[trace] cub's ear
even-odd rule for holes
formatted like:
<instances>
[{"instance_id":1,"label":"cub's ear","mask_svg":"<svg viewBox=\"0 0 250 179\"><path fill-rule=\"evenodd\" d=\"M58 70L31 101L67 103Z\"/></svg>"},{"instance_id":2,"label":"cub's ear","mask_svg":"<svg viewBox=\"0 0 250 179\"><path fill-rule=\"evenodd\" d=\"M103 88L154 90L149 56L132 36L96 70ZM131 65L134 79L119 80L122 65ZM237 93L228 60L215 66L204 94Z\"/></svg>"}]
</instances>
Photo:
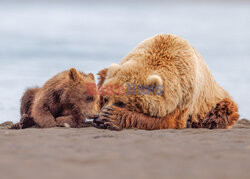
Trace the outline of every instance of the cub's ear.
<instances>
[{"instance_id":1,"label":"cub's ear","mask_svg":"<svg viewBox=\"0 0 250 179\"><path fill-rule=\"evenodd\" d=\"M95 80L95 78L93 74L91 73L89 73L88 76L89 77L94 80Z\"/></svg>"},{"instance_id":2,"label":"cub's ear","mask_svg":"<svg viewBox=\"0 0 250 179\"><path fill-rule=\"evenodd\" d=\"M118 64L111 64L108 70L107 74L107 78L113 77L116 72L120 70L121 66Z\"/></svg>"},{"instance_id":3,"label":"cub's ear","mask_svg":"<svg viewBox=\"0 0 250 179\"><path fill-rule=\"evenodd\" d=\"M97 73L98 77L98 86L102 86L106 78L107 74L108 68L106 68L102 70Z\"/></svg>"},{"instance_id":4,"label":"cub's ear","mask_svg":"<svg viewBox=\"0 0 250 179\"><path fill-rule=\"evenodd\" d=\"M163 85L163 81L161 77L158 75L149 75L147 79L147 85L156 85L154 86L159 85Z\"/></svg>"},{"instance_id":5,"label":"cub's ear","mask_svg":"<svg viewBox=\"0 0 250 179\"><path fill-rule=\"evenodd\" d=\"M69 78L75 82L76 82L80 80L80 76L78 71L74 68L72 68L70 69L68 75L69 73Z\"/></svg>"}]
</instances>

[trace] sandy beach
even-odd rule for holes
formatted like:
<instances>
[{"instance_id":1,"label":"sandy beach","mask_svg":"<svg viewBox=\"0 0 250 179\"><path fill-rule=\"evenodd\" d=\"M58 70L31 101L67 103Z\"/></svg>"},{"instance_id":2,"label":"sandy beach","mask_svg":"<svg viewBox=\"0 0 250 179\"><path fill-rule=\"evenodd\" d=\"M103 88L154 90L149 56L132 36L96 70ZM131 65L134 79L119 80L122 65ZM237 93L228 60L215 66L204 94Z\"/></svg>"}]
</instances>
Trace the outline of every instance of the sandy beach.
<instances>
[{"instance_id":1,"label":"sandy beach","mask_svg":"<svg viewBox=\"0 0 250 179\"><path fill-rule=\"evenodd\" d=\"M20 179L35 178L131 178L237 178L246 179L250 177L250 121L243 120L233 128L229 130L186 129L180 130L162 130L152 131L136 130L132 129L119 132L89 128L74 129L64 128L9 130L4 127L0 130L0 172L3 179L16 178Z\"/></svg>"},{"instance_id":2,"label":"sandy beach","mask_svg":"<svg viewBox=\"0 0 250 179\"><path fill-rule=\"evenodd\" d=\"M191 0L185 1L165 0L132 0L126 1L100 0L0 0L0 17L1 21L0 30L0 107L0 179L81 179L85 178L112 179L152 178L175 179L250 179L250 121L242 120L233 128L229 130L190 129L176 130L166 130L148 131L131 129L118 132L98 129L92 127L79 129L63 128L12 130L7 129L10 123L1 125L4 121L10 120L14 123L20 121L20 100L25 90L29 87L41 86L54 75L60 72L74 67L86 73L96 74L113 63L117 63L140 42L145 39L161 33L168 33L180 36L188 40L203 56L217 82L228 91L238 105L241 118L249 119L250 89L250 56L249 46L250 42L250 0Z\"/></svg>"}]
</instances>

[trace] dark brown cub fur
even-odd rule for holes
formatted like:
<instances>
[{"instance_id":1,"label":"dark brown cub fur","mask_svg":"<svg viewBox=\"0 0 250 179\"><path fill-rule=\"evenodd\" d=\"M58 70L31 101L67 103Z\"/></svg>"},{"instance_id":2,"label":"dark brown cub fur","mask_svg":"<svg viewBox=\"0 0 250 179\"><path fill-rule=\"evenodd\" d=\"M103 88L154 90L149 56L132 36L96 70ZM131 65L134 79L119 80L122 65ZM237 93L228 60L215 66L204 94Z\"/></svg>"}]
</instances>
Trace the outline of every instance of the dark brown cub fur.
<instances>
[{"instance_id":1,"label":"dark brown cub fur","mask_svg":"<svg viewBox=\"0 0 250 179\"><path fill-rule=\"evenodd\" d=\"M85 123L85 118L93 118L98 115L99 111L99 95L90 95L94 93L89 91L88 90L88 85L94 86L95 82L93 74L87 74L78 71L73 68L68 71L63 72L58 74L51 79L41 88L33 88L27 90L22 98L21 103L21 118L20 122L12 126L13 129L17 129L30 127L34 126L44 128L50 127L63 126L67 123L72 127L84 127L90 125ZM97 86L96 88L91 90L97 90Z\"/></svg>"}]
</instances>

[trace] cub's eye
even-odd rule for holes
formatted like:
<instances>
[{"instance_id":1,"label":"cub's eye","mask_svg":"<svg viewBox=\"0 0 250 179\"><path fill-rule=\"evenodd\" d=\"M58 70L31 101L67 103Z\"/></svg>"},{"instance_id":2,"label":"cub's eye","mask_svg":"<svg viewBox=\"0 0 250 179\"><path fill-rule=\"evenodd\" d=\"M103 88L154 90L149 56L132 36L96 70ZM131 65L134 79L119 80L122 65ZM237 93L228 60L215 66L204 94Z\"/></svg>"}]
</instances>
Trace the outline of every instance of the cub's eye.
<instances>
[{"instance_id":1,"label":"cub's eye","mask_svg":"<svg viewBox=\"0 0 250 179\"><path fill-rule=\"evenodd\" d=\"M126 106L126 104L120 101L119 101L114 104L114 105L118 107L121 107L122 108Z\"/></svg>"},{"instance_id":2,"label":"cub's eye","mask_svg":"<svg viewBox=\"0 0 250 179\"><path fill-rule=\"evenodd\" d=\"M94 101L94 97L92 96L87 96L86 99L87 102L91 102Z\"/></svg>"},{"instance_id":3,"label":"cub's eye","mask_svg":"<svg viewBox=\"0 0 250 179\"><path fill-rule=\"evenodd\" d=\"M105 104L108 103L108 98L104 98L104 102Z\"/></svg>"}]
</instances>

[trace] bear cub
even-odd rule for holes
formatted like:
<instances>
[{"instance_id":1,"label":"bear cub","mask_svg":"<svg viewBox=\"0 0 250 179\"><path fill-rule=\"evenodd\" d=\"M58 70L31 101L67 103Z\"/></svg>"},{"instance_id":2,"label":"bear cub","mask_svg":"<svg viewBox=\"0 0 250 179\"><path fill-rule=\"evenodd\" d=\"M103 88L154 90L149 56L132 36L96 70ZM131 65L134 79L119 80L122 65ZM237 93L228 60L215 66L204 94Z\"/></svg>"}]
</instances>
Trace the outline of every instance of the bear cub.
<instances>
[{"instance_id":1,"label":"bear cub","mask_svg":"<svg viewBox=\"0 0 250 179\"><path fill-rule=\"evenodd\" d=\"M90 95L94 93L88 88L89 85L93 86L95 83L94 75L92 73L88 74L78 71L74 68L71 68L70 70L62 72L56 75L47 82L45 84L42 88L32 88L27 90L21 100L21 118L20 122L16 124L11 127L13 129L22 129L30 127L34 127L45 128L54 127L69 126L74 128L79 127L86 127L92 125L85 122L86 118L93 119L97 117L100 109L99 104L99 95ZM91 88L91 90L97 90L97 88L95 89Z\"/></svg>"}]
</instances>

